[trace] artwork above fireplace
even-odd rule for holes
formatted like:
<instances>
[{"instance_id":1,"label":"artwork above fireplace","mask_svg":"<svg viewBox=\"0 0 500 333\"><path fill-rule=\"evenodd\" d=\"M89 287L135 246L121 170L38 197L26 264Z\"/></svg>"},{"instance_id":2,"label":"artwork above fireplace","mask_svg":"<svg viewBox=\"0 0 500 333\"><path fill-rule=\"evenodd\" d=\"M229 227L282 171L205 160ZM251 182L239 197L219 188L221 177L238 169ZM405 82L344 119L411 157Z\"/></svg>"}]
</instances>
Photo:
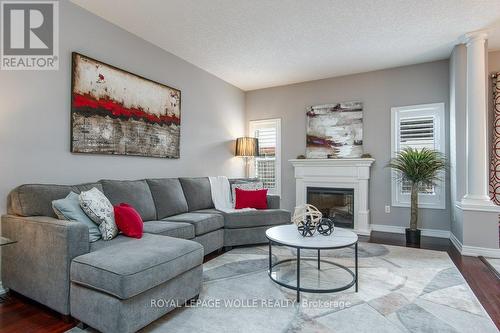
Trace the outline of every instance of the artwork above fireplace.
<instances>
[{"instance_id":1,"label":"artwork above fireplace","mask_svg":"<svg viewBox=\"0 0 500 333\"><path fill-rule=\"evenodd\" d=\"M312 106L307 109L306 116L306 154L307 158L359 158L363 153L363 102L342 102L344 103L329 104Z\"/></svg>"}]
</instances>

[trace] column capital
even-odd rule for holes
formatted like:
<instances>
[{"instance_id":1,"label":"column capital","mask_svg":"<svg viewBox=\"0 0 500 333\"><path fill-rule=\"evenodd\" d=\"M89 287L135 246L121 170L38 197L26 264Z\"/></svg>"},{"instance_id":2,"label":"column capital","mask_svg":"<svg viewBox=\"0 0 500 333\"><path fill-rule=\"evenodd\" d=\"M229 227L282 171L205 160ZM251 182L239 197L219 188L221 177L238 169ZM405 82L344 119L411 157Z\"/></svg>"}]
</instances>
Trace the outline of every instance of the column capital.
<instances>
[{"instance_id":1,"label":"column capital","mask_svg":"<svg viewBox=\"0 0 500 333\"><path fill-rule=\"evenodd\" d=\"M487 40L488 38L489 31L485 30L478 30L480 31L476 31L464 34L460 39L462 43L466 44L466 46L468 46L473 43L476 42L483 42Z\"/></svg>"}]
</instances>

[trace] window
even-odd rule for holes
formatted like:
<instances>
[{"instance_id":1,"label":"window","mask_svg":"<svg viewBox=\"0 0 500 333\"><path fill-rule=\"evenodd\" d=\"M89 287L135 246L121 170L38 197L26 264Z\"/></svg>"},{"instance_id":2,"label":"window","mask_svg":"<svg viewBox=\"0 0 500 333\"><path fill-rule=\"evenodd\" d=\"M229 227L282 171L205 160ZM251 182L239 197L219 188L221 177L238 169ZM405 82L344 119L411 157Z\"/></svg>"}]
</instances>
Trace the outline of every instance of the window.
<instances>
[{"instance_id":1,"label":"window","mask_svg":"<svg viewBox=\"0 0 500 333\"><path fill-rule=\"evenodd\" d=\"M391 145L392 157L397 152L405 148L410 147L419 149L424 148L436 150L445 153L445 130L444 103L430 104L399 107L391 108ZM444 173L442 179L437 185L422 185L419 190L419 206L423 208L430 208L445 209L445 184ZM392 171L392 206L410 207L410 197L411 187L409 182L405 181L401 182L396 180L395 171Z\"/></svg>"},{"instance_id":2,"label":"window","mask_svg":"<svg viewBox=\"0 0 500 333\"><path fill-rule=\"evenodd\" d=\"M271 119L267 120L257 120L249 122L249 136L258 138L259 147L259 156L255 157L254 162L250 168L250 175L259 179L263 182L265 187L268 188L270 193L279 195L281 192L281 176L281 119Z\"/></svg>"}]
</instances>

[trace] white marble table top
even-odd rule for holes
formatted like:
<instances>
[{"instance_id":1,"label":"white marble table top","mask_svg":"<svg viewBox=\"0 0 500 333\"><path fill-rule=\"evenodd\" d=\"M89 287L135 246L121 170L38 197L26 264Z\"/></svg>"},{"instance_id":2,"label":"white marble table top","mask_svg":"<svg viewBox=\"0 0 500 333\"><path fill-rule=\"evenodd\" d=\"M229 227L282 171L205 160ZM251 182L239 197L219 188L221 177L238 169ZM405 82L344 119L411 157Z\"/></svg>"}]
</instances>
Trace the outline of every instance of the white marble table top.
<instances>
[{"instance_id":1,"label":"white marble table top","mask_svg":"<svg viewBox=\"0 0 500 333\"><path fill-rule=\"evenodd\" d=\"M304 237L299 233L295 224L276 226L271 228L266 231L266 235L269 240L285 245L296 247L313 249L334 248L346 247L355 244L358 240L358 236L350 230L336 227L331 235L327 236L324 236L317 232L312 237Z\"/></svg>"}]
</instances>

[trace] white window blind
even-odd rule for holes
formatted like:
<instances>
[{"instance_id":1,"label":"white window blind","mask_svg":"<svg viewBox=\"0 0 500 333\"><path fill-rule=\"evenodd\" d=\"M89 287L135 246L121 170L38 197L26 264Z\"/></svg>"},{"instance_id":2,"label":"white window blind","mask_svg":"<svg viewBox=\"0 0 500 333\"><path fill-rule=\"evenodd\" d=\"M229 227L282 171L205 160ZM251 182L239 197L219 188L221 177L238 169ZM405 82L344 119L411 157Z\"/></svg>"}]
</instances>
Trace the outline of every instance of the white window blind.
<instances>
[{"instance_id":1,"label":"white window blind","mask_svg":"<svg viewBox=\"0 0 500 333\"><path fill-rule=\"evenodd\" d=\"M280 194L280 138L280 119L272 119L266 120L250 121L249 128L249 135L257 138L259 145L259 156L255 157L254 162L251 168L251 176L257 178L264 183L264 187L268 188L270 193Z\"/></svg>"},{"instance_id":2,"label":"white window blind","mask_svg":"<svg viewBox=\"0 0 500 333\"><path fill-rule=\"evenodd\" d=\"M434 130L434 117L423 117L421 118L405 118L401 119L400 124L400 148L411 147L420 149L422 148L435 149Z\"/></svg>"},{"instance_id":3,"label":"white window blind","mask_svg":"<svg viewBox=\"0 0 500 333\"><path fill-rule=\"evenodd\" d=\"M434 136L435 128L435 117L401 117L399 125L400 129L399 134L400 150L406 148L410 148L420 149L425 148L434 150L436 149ZM419 188L419 193L433 194L435 189L432 184L422 184ZM406 194L411 194L411 182L404 180L401 185L401 191Z\"/></svg>"},{"instance_id":4,"label":"white window blind","mask_svg":"<svg viewBox=\"0 0 500 333\"><path fill-rule=\"evenodd\" d=\"M395 107L391 109L392 119L391 149L394 157L397 152L409 147L417 149L425 148L439 151L445 154L445 132L444 103L431 104L399 107ZM437 185L429 184L422 184L419 189L419 206L426 208L445 208L445 203L444 180ZM392 206L409 206L411 187L410 181L397 181L393 170L392 185Z\"/></svg>"}]
</instances>

